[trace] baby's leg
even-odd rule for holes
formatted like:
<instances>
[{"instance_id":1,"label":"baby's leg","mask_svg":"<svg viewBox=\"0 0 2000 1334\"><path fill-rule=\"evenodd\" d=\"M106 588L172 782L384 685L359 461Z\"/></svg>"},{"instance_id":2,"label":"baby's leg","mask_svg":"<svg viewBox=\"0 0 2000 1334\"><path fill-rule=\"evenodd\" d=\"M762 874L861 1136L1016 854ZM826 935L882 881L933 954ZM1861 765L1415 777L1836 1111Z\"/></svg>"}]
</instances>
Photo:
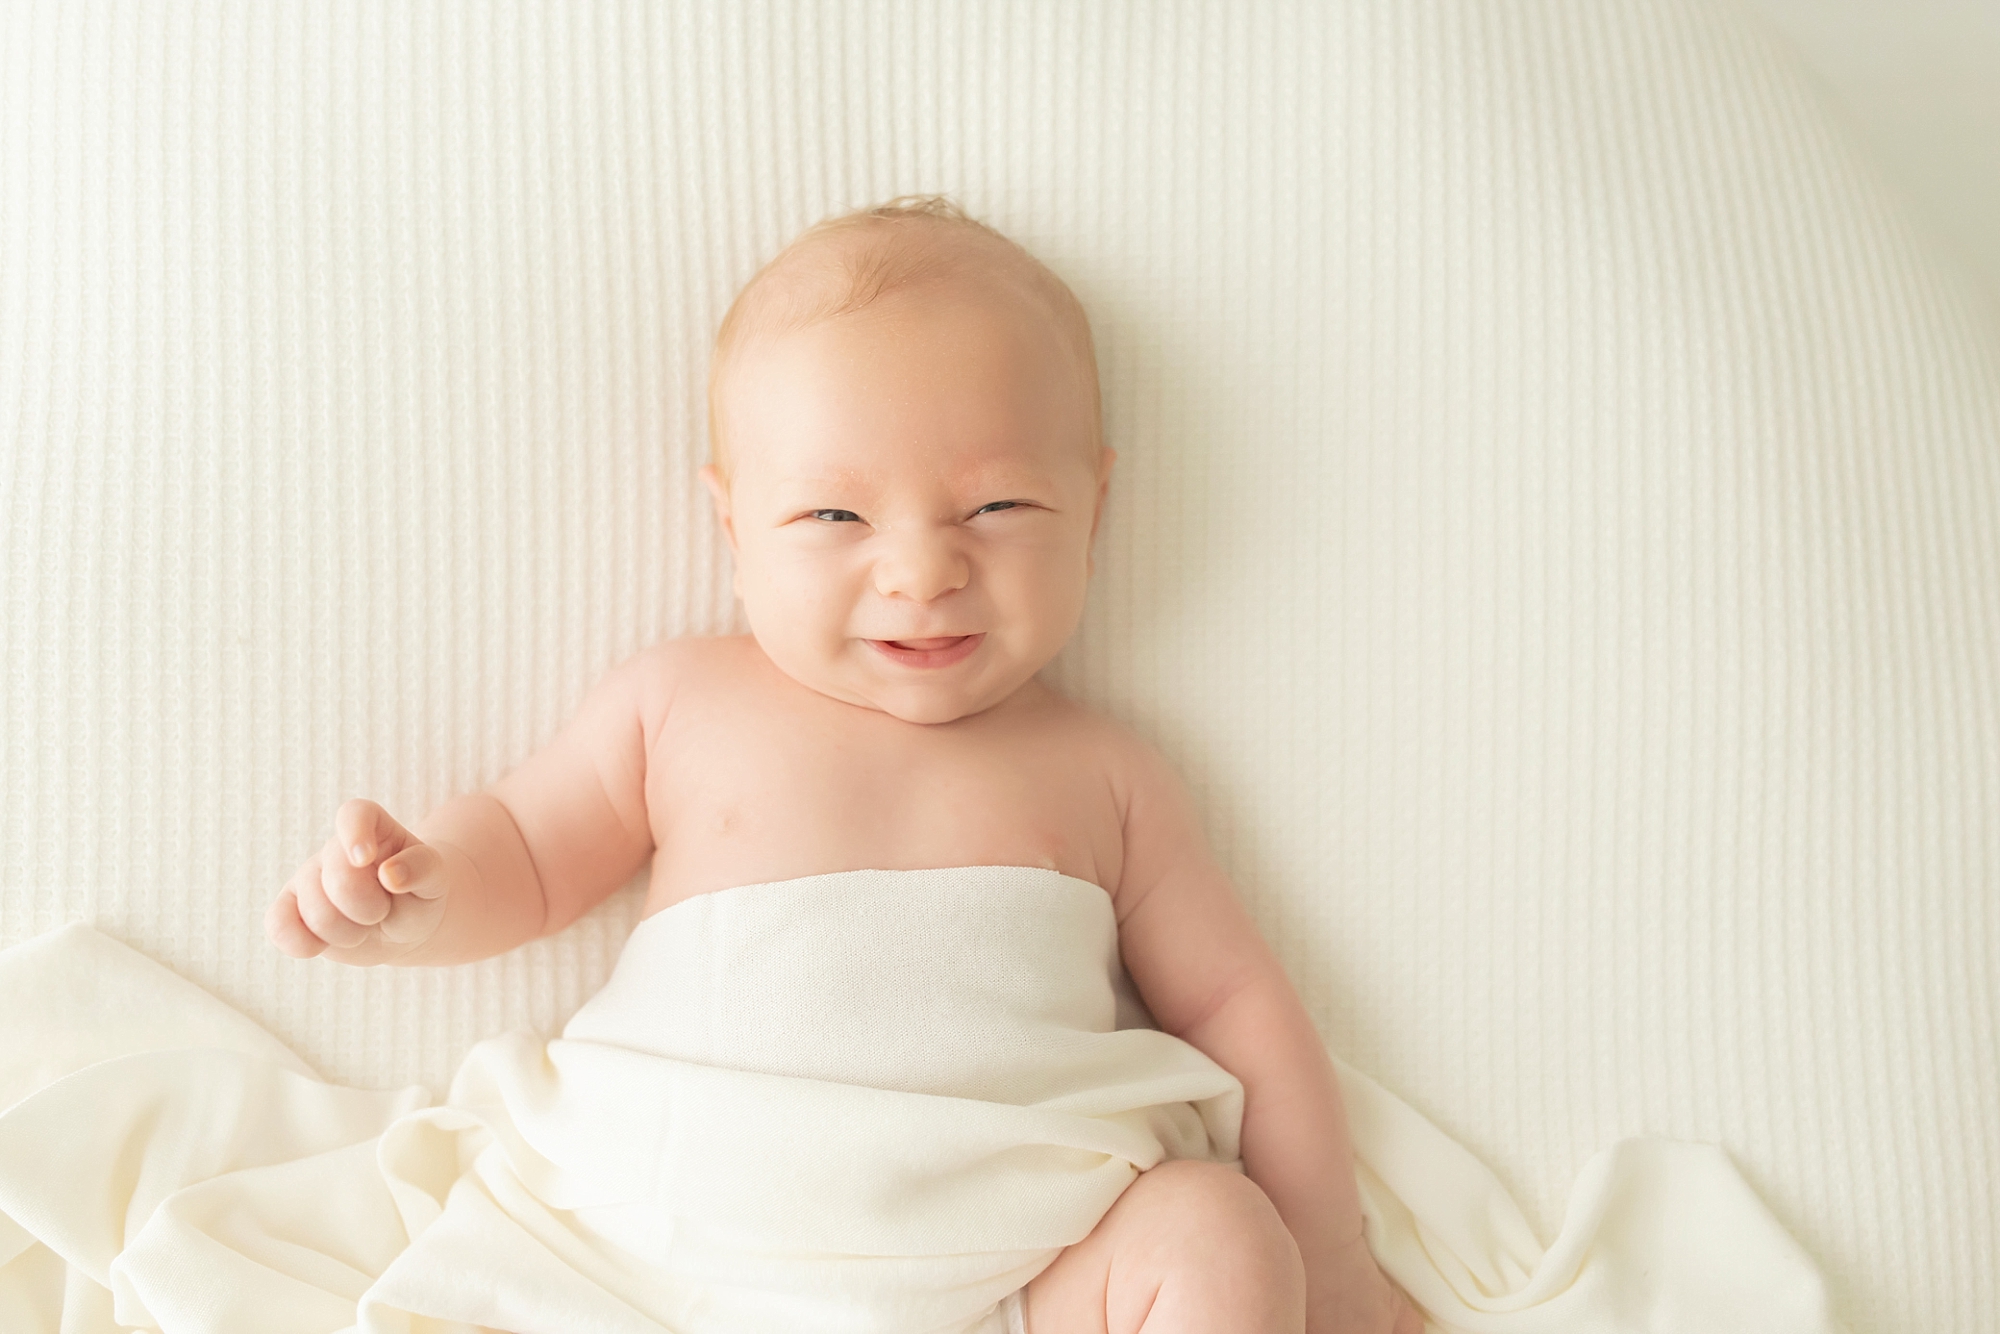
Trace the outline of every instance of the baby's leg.
<instances>
[{"instance_id":1,"label":"baby's leg","mask_svg":"<svg viewBox=\"0 0 2000 1334\"><path fill-rule=\"evenodd\" d=\"M1172 1159L1140 1174L1086 1238L1070 1246L1029 1283L1025 1294L1027 1334L1302 1334L1305 1324L1306 1287L1303 1265L1294 1240L1266 1194L1246 1176L1213 1163Z\"/></svg>"}]
</instances>

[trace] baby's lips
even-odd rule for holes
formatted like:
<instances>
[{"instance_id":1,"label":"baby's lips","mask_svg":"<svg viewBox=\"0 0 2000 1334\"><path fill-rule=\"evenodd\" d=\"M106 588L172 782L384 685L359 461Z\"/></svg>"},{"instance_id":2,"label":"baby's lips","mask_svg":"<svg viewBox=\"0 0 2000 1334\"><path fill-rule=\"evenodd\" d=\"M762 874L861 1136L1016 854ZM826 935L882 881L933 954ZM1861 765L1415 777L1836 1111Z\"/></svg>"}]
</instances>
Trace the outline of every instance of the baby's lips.
<instances>
[{"instance_id":1,"label":"baby's lips","mask_svg":"<svg viewBox=\"0 0 2000 1334\"><path fill-rule=\"evenodd\" d=\"M884 641L897 647L918 651L933 651L954 645L967 637L962 635L922 638L912 638L896 639Z\"/></svg>"}]
</instances>

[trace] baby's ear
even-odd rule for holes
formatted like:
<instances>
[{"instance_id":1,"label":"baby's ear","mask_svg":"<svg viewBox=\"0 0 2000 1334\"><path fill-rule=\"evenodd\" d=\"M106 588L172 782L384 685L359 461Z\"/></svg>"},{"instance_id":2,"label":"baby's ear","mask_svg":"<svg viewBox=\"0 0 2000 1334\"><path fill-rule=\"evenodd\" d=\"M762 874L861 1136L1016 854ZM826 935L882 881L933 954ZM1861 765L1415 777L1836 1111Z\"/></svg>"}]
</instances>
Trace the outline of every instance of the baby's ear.
<instances>
[{"instance_id":1,"label":"baby's ear","mask_svg":"<svg viewBox=\"0 0 2000 1334\"><path fill-rule=\"evenodd\" d=\"M699 470L699 475L710 491L714 503L718 521L724 532L733 554L736 549L736 539L734 534L727 482L722 478L713 464L705 464Z\"/></svg>"},{"instance_id":2,"label":"baby's ear","mask_svg":"<svg viewBox=\"0 0 2000 1334\"><path fill-rule=\"evenodd\" d=\"M1105 446L1101 451L1097 477L1098 481L1097 495L1090 536L1093 545L1102 516L1108 493L1109 480L1117 457L1116 450Z\"/></svg>"}]
</instances>

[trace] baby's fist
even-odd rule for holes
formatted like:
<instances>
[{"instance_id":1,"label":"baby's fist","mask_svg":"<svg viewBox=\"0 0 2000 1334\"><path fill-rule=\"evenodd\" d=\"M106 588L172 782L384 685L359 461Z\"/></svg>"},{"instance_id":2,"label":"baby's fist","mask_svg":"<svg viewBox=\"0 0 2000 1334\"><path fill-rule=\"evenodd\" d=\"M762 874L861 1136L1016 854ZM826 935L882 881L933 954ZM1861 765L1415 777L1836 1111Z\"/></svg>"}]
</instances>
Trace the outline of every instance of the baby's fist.
<instances>
[{"instance_id":1,"label":"baby's fist","mask_svg":"<svg viewBox=\"0 0 2000 1334\"><path fill-rule=\"evenodd\" d=\"M356 798L344 802L336 814L334 837L292 877L270 906L266 921L267 936L280 951L295 958L310 958L321 954L343 963L364 965L393 961L429 940L443 916L447 884L444 863L437 849L418 840L375 802Z\"/></svg>"}]
</instances>

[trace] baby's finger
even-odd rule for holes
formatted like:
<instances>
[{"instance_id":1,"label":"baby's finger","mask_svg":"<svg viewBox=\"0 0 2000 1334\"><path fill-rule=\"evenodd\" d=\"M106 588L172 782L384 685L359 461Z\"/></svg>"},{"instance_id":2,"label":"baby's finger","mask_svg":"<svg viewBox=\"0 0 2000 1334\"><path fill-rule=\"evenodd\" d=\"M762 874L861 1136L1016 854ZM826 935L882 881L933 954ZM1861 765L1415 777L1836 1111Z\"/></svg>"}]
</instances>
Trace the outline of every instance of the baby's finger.
<instances>
[{"instance_id":1,"label":"baby's finger","mask_svg":"<svg viewBox=\"0 0 2000 1334\"><path fill-rule=\"evenodd\" d=\"M298 910L306 928L329 946L337 948L351 948L367 938L370 928L346 917L330 902L324 886L325 868L320 867L317 874L309 869L295 885Z\"/></svg>"},{"instance_id":2,"label":"baby's finger","mask_svg":"<svg viewBox=\"0 0 2000 1334\"><path fill-rule=\"evenodd\" d=\"M300 915L296 893L289 884L274 900L267 910L265 925L268 939L283 953L291 957L303 959L315 957L327 948L326 943L311 932Z\"/></svg>"},{"instance_id":3,"label":"baby's finger","mask_svg":"<svg viewBox=\"0 0 2000 1334\"><path fill-rule=\"evenodd\" d=\"M399 852L382 864L379 870L380 882L392 894L407 894L423 899L437 899L445 893L446 877L442 855L428 844L416 843Z\"/></svg>"},{"instance_id":4,"label":"baby's finger","mask_svg":"<svg viewBox=\"0 0 2000 1334\"><path fill-rule=\"evenodd\" d=\"M414 838L376 802L363 798L352 798L342 803L335 816L335 837L348 864L358 867L369 867L414 842Z\"/></svg>"},{"instance_id":5,"label":"baby's finger","mask_svg":"<svg viewBox=\"0 0 2000 1334\"><path fill-rule=\"evenodd\" d=\"M321 865L321 881L333 906L349 921L365 926L376 925L389 914L390 897L371 870L356 868L334 859L323 859Z\"/></svg>"}]
</instances>

